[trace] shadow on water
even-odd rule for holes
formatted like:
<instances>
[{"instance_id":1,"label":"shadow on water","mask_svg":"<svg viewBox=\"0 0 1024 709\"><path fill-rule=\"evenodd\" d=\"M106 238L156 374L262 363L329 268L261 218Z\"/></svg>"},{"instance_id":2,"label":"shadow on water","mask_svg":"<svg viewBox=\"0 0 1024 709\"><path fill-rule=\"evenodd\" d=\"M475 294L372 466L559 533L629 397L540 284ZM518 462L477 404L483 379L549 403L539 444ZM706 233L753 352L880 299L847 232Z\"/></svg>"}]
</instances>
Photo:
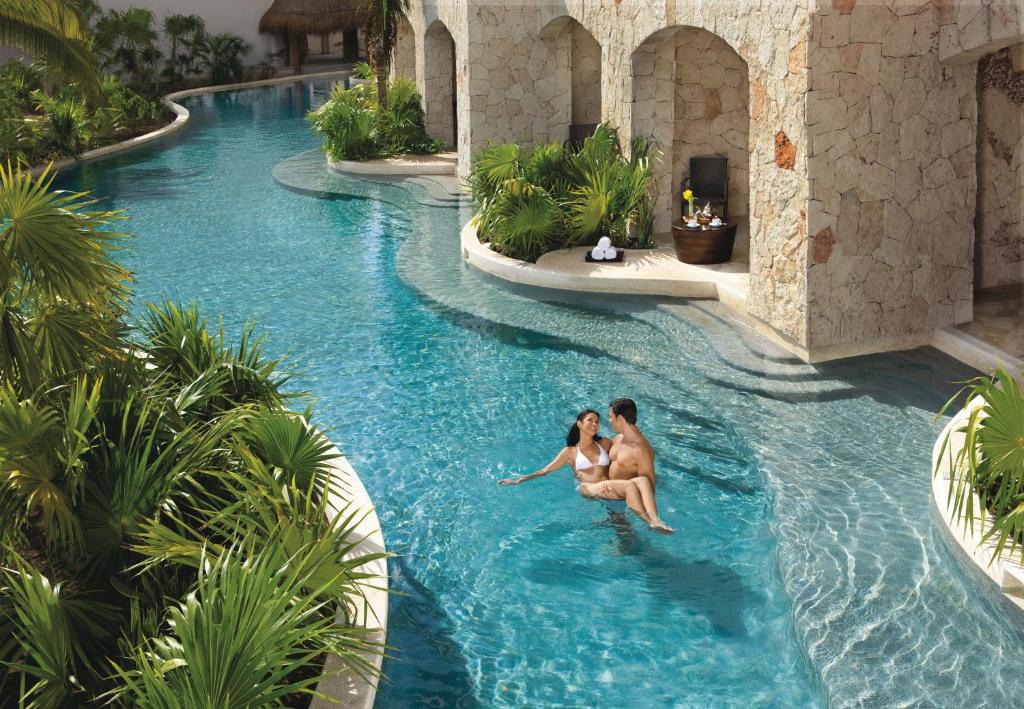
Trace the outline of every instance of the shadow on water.
<instances>
[{"instance_id":1,"label":"shadow on water","mask_svg":"<svg viewBox=\"0 0 1024 709\"><path fill-rule=\"evenodd\" d=\"M740 575L729 567L709 559L681 559L649 543L643 534L638 533L624 513L609 509L607 519L598 524L614 530L618 553L636 560L638 574L643 576L645 583L645 595L659 602L686 608L704 617L719 635L737 638L747 637L747 630L744 621L745 608L758 604L758 594L745 586ZM536 583L552 586L569 586L576 588L581 578L607 583L609 570L602 564L589 564L572 559L550 558L535 560L526 572L526 577Z\"/></svg>"},{"instance_id":2,"label":"shadow on water","mask_svg":"<svg viewBox=\"0 0 1024 709\"><path fill-rule=\"evenodd\" d=\"M676 473L687 476L700 482L714 487L725 493L744 496L755 496L762 492L760 486L737 480L727 478L704 471L701 466L685 466L662 462L661 467Z\"/></svg>"},{"instance_id":3,"label":"shadow on water","mask_svg":"<svg viewBox=\"0 0 1024 709\"><path fill-rule=\"evenodd\" d=\"M434 698L446 706L452 705L465 709L475 709L480 705L474 694L474 681L470 674L468 661L454 637L454 623L441 606L434 592L415 577L404 557L393 557L390 561L393 588L400 593L391 596L391 617L389 634L414 636L417 640L403 639L396 641L389 637L388 643L402 648L401 654L394 659L385 662L384 670L390 681L381 685L381 693L385 695L415 687L417 694ZM401 674L412 672L416 678L404 683L401 679Z\"/></svg>"}]
</instances>

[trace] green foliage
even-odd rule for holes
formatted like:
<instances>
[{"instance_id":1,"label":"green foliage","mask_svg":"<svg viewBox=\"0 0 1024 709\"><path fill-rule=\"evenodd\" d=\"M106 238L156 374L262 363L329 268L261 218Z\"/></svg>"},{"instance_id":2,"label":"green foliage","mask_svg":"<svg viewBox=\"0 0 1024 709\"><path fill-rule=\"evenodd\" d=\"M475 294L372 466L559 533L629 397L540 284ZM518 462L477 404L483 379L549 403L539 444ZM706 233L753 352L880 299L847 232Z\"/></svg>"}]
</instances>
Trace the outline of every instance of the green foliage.
<instances>
[{"instance_id":1,"label":"green foliage","mask_svg":"<svg viewBox=\"0 0 1024 709\"><path fill-rule=\"evenodd\" d=\"M88 112L85 99L72 93L51 97L37 91L32 93L38 111L44 115L38 127L38 147L45 155L56 158L65 157L78 157L87 148L92 136Z\"/></svg>"},{"instance_id":2,"label":"green foliage","mask_svg":"<svg viewBox=\"0 0 1024 709\"><path fill-rule=\"evenodd\" d=\"M337 85L326 103L319 108L309 112L307 119L324 138L323 149L334 160L363 160L410 153L434 153L443 147L443 142L431 140L425 131L422 100L411 80L399 78L391 82L391 102L386 110L380 110L374 85L357 85L349 90Z\"/></svg>"},{"instance_id":3,"label":"green foliage","mask_svg":"<svg viewBox=\"0 0 1024 709\"><path fill-rule=\"evenodd\" d=\"M1021 382L1001 367L990 377L980 377L972 380L943 407L940 415L956 402L965 391L970 413L964 424L949 432L940 449L937 462L941 463L948 458L957 474L950 476L949 496L955 516L969 529L974 525L977 511L972 501L972 493L979 497L982 509L994 515L994 524L980 540L981 544L994 542L994 559L1008 549L1010 554L1024 546L1024 393ZM965 434L964 446L953 456L949 436L954 433Z\"/></svg>"},{"instance_id":4,"label":"green foliage","mask_svg":"<svg viewBox=\"0 0 1024 709\"><path fill-rule=\"evenodd\" d=\"M112 111L118 125L131 130L135 130L150 125L159 120L162 110L159 103L132 90L114 77L106 77L101 85L101 90L106 102L105 108Z\"/></svg>"},{"instance_id":5,"label":"green foliage","mask_svg":"<svg viewBox=\"0 0 1024 709\"><path fill-rule=\"evenodd\" d=\"M64 76L67 80L77 82L84 87L88 93L93 93L99 77L95 59L89 49L86 28L77 3L73 0L0 0L0 46L17 48L42 61Z\"/></svg>"},{"instance_id":6,"label":"green foliage","mask_svg":"<svg viewBox=\"0 0 1024 709\"><path fill-rule=\"evenodd\" d=\"M354 76L359 79L366 80L370 80L375 78L375 74L373 69L369 63L365 61L356 61L353 66Z\"/></svg>"},{"instance_id":7,"label":"green foliage","mask_svg":"<svg viewBox=\"0 0 1024 709\"><path fill-rule=\"evenodd\" d=\"M187 76L199 74L203 69L204 60L209 47L204 19L197 15L170 14L164 18L162 26L163 33L170 43L171 50L161 76L170 86L179 86Z\"/></svg>"},{"instance_id":8,"label":"green foliage","mask_svg":"<svg viewBox=\"0 0 1024 709\"><path fill-rule=\"evenodd\" d=\"M129 276L112 258L124 235L110 230L120 213L99 211L90 196L52 190L49 174L35 180L15 168L0 168L0 290L4 299L0 322L0 696L27 707L95 705L104 701L143 706L249 706L275 702L286 693L312 693L322 653L335 653L356 672L374 674L365 653L380 652L364 624L334 625L337 608L350 618L365 605L366 564L384 555L361 553L359 525L367 511L353 509L332 467L335 448L301 416L280 408L293 397L279 359L266 356L266 338L250 323L233 339L191 307L168 302L149 307L136 333L123 326Z\"/></svg>"},{"instance_id":9,"label":"green foliage","mask_svg":"<svg viewBox=\"0 0 1024 709\"><path fill-rule=\"evenodd\" d=\"M208 63L211 81L215 84L234 83L242 81L245 73L242 58L251 50L251 46L240 37L229 33L219 33L209 38Z\"/></svg>"},{"instance_id":10,"label":"green foliage","mask_svg":"<svg viewBox=\"0 0 1024 709\"><path fill-rule=\"evenodd\" d=\"M50 160L79 156L86 150L128 137L150 128L160 120L164 111L159 103L132 90L115 77L104 77L93 101L75 84L68 84L46 93L41 87L45 83L53 83L38 63L30 67L16 61L9 61L0 71L0 162L34 164Z\"/></svg>"},{"instance_id":11,"label":"green foliage","mask_svg":"<svg viewBox=\"0 0 1024 709\"><path fill-rule=\"evenodd\" d=\"M240 544L203 559L193 593L168 608L166 624L172 633L141 643L132 656L133 668L116 667L122 684L112 695L125 702L147 707L231 707L279 706L282 698L292 692L311 694L319 676L294 679L296 673L322 653L338 653L365 672L366 664L352 648L375 650L373 644L363 639L366 632L335 627L329 609L318 595L303 592L309 580L301 552L294 563L281 564L271 551L275 545L256 550Z\"/></svg>"},{"instance_id":12,"label":"green foliage","mask_svg":"<svg viewBox=\"0 0 1024 709\"><path fill-rule=\"evenodd\" d=\"M399 21L408 10L408 0L364 0L362 11L368 58L376 80L377 93L376 98L380 112L383 113L389 105L390 86L387 78L390 73L391 60L394 55L398 31Z\"/></svg>"},{"instance_id":13,"label":"green foliage","mask_svg":"<svg viewBox=\"0 0 1024 709\"><path fill-rule=\"evenodd\" d=\"M533 262L541 255L552 248L552 237L559 224L561 214L557 201L544 189L521 178L506 181L488 210L488 225L493 247L500 252Z\"/></svg>"},{"instance_id":14,"label":"green foliage","mask_svg":"<svg viewBox=\"0 0 1024 709\"><path fill-rule=\"evenodd\" d=\"M549 250L581 244L594 244L601 236L608 236L617 247L650 248L653 244L653 198L651 194L653 175L650 164L650 144L637 138L631 142L628 156L623 153L615 130L603 122L578 150L572 151L557 145L541 145L528 152L515 144L492 145L480 150L473 158L468 184L477 210L478 234L498 251L515 258L532 261Z\"/></svg>"},{"instance_id":15,"label":"green foliage","mask_svg":"<svg viewBox=\"0 0 1024 709\"><path fill-rule=\"evenodd\" d=\"M123 11L111 10L97 17L93 30L93 49L99 57L102 68L112 71L117 76L128 81L132 88L143 93L152 94L157 90L156 83L162 54L157 46L159 35L154 26L154 16L150 10L132 7Z\"/></svg>"},{"instance_id":16,"label":"green foliage","mask_svg":"<svg viewBox=\"0 0 1024 709\"><path fill-rule=\"evenodd\" d=\"M118 346L119 318L123 315L129 274L112 259L124 236L110 228L125 217L119 212L96 210L96 201L87 195L50 189L54 176L45 171L36 179L19 169L0 166L0 293L3 300L0 315L0 376L21 393L32 392L45 382L58 383L79 371L98 357L111 354Z\"/></svg>"}]
</instances>

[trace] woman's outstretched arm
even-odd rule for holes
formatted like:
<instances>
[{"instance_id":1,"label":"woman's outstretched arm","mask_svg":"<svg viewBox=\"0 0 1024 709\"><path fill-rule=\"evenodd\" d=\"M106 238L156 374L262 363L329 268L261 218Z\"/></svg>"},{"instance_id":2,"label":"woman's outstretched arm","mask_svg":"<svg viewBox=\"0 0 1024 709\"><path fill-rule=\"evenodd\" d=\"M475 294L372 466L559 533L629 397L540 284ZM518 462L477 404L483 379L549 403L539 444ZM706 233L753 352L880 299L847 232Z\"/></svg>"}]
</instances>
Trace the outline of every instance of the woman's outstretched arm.
<instances>
[{"instance_id":1,"label":"woman's outstretched arm","mask_svg":"<svg viewBox=\"0 0 1024 709\"><path fill-rule=\"evenodd\" d=\"M546 475L560 468L569 463L571 451L571 447L564 447L547 466L533 473L516 478L509 478L498 480L499 484L504 485L517 485L528 480Z\"/></svg>"}]
</instances>

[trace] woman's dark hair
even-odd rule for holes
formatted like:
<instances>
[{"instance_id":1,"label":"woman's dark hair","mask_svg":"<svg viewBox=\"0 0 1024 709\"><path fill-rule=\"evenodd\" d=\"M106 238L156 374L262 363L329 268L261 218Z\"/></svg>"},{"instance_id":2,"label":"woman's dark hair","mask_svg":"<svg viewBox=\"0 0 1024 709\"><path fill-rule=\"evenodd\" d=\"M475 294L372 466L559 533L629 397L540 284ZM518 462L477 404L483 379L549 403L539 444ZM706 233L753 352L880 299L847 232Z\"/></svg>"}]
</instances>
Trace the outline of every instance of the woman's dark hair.
<instances>
[{"instance_id":1,"label":"woman's dark hair","mask_svg":"<svg viewBox=\"0 0 1024 709\"><path fill-rule=\"evenodd\" d=\"M625 418L628 423L635 425L637 420L637 408L636 404L632 399L626 398L618 398L611 402L609 406L612 412L616 415Z\"/></svg>"},{"instance_id":2,"label":"woman's dark hair","mask_svg":"<svg viewBox=\"0 0 1024 709\"><path fill-rule=\"evenodd\" d=\"M600 421L600 414L596 411L592 409L585 409L578 414L574 423L566 437L566 446L571 447L578 445L580 438L580 429L578 425L587 415L594 414ZM593 440L600 441L602 437L596 434Z\"/></svg>"}]
</instances>

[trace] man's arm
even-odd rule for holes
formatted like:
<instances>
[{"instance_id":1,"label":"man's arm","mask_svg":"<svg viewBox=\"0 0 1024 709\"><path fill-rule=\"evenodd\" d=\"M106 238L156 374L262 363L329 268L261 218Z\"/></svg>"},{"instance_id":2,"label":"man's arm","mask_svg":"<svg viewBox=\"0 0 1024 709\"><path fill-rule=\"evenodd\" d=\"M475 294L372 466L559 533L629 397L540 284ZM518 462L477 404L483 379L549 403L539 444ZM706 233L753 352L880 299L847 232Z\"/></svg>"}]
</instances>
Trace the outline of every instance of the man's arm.
<instances>
[{"instance_id":1,"label":"man's arm","mask_svg":"<svg viewBox=\"0 0 1024 709\"><path fill-rule=\"evenodd\" d=\"M645 476L651 481L652 487L655 483L654 454L652 449L647 446L638 446L634 453L634 458L637 467L636 472L638 476Z\"/></svg>"}]
</instances>

